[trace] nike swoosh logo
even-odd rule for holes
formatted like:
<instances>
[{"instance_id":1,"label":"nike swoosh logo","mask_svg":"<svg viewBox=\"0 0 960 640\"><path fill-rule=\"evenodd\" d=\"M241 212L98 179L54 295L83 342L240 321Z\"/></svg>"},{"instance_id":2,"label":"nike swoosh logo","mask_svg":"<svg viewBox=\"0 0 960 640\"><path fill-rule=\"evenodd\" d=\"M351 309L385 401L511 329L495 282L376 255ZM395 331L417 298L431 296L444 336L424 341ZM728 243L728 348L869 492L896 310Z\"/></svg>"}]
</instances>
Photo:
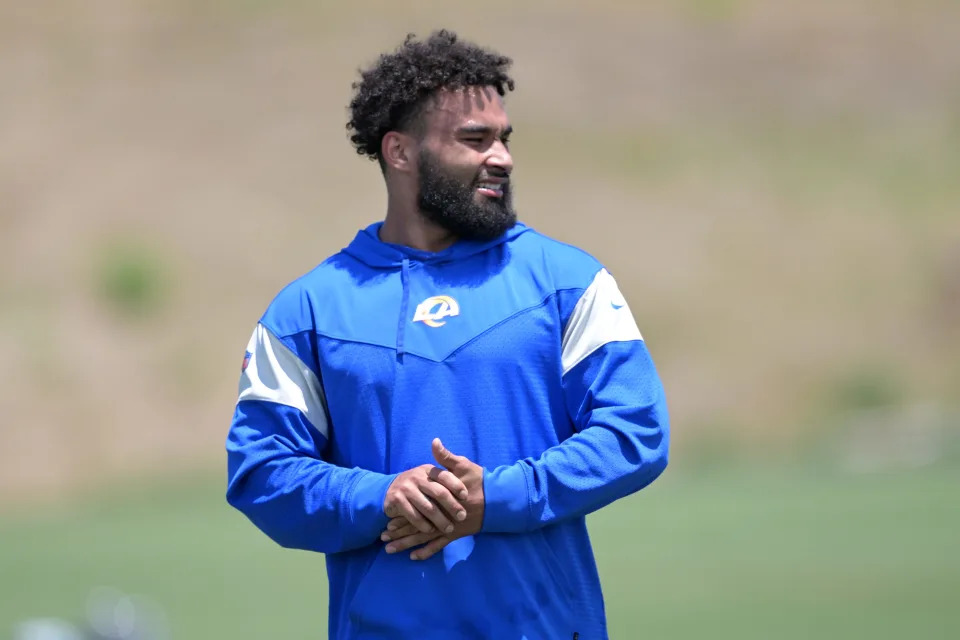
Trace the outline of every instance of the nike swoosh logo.
<instances>
[{"instance_id":1,"label":"nike swoosh logo","mask_svg":"<svg viewBox=\"0 0 960 640\"><path fill-rule=\"evenodd\" d=\"M611 305L614 310L618 310L622 308L626 305L617 305L616 303L612 302L611 301Z\"/></svg>"}]
</instances>

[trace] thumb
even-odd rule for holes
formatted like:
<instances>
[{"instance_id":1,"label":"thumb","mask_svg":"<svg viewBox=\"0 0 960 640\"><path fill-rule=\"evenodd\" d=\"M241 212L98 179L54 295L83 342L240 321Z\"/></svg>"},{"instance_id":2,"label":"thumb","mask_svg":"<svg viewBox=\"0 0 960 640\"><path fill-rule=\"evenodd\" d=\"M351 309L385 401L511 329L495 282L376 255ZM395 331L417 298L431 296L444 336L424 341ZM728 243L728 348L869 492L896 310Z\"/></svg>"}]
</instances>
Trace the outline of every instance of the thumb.
<instances>
[{"instance_id":1,"label":"thumb","mask_svg":"<svg viewBox=\"0 0 960 640\"><path fill-rule=\"evenodd\" d=\"M434 438L432 442L432 452L437 463L451 471L456 467L460 460L460 456L457 456L445 448L439 438Z\"/></svg>"}]
</instances>

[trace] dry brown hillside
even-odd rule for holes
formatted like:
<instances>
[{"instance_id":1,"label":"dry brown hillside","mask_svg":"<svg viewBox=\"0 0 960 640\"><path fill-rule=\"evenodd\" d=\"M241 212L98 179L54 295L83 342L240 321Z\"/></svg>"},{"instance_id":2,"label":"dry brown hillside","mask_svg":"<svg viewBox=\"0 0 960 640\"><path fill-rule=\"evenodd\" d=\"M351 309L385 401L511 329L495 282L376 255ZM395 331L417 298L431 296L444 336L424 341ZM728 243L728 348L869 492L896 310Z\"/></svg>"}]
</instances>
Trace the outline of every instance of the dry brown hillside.
<instances>
[{"instance_id":1,"label":"dry brown hillside","mask_svg":"<svg viewBox=\"0 0 960 640\"><path fill-rule=\"evenodd\" d=\"M358 227L381 217L384 203L378 170L352 153L343 127L355 70L411 32L446 26L513 56L518 87L507 103L514 121L519 211L529 225L588 249L611 267L629 299L669 390L678 458L696 442L739 443L760 452L825 433L832 416L861 405L929 403L945 407L960 396L960 6L948 1L770 3L730 0L667 2L490 2L470 8L443 2L264 3L214 0L49 0L0 6L0 497L60 493L97 477L219 465L244 345L259 314L281 286L348 242Z\"/></svg>"}]
</instances>

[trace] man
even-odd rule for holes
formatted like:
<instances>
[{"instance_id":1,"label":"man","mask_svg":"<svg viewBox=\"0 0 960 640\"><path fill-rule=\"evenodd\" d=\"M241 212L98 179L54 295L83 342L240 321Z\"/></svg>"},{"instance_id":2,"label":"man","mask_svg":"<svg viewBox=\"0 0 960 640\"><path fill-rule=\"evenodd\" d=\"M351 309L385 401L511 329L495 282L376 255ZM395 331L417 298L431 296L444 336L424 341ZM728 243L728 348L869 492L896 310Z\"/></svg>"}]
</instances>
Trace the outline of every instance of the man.
<instances>
[{"instance_id":1,"label":"man","mask_svg":"<svg viewBox=\"0 0 960 640\"><path fill-rule=\"evenodd\" d=\"M462 41L446 30L419 41L410 36L394 53L382 55L354 86L349 127L357 152L380 162L388 193L386 219L359 232L349 246L285 288L271 304L253 333L244 361L238 402L228 438L229 501L281 546L325 552L330 589L329 634L331 638L595 639L607 637L599 579L585 525L585 515L652 482L667 464L668 420L662 387L634 319L610 274L592 257L517 223L511 200L510 125L501 98L515 85L507 73L510 59Z\"/></svg>"}]
</instances>

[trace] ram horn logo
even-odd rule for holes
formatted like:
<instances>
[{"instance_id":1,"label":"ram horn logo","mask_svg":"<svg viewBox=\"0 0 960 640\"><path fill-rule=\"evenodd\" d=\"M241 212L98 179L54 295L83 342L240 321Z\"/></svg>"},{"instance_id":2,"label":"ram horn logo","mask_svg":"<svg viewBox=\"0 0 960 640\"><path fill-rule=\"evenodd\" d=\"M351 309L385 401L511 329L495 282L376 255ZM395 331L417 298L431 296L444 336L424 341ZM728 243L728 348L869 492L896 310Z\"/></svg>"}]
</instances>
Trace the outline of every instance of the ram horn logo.
<instances>
[{"instance_id":1,"label":"ram horn logo","mask_svg":"<svg viewBox=\"0 0 960 640\"><path fill-rule=\"evenodd\" d=\"M422 322L431 327L439 327L446 324L445 318L459 315L460 311L457 301L448 296L433 296L420 303L417 307L413 318L413 322Z\"/></svg>"}]
</instances>

